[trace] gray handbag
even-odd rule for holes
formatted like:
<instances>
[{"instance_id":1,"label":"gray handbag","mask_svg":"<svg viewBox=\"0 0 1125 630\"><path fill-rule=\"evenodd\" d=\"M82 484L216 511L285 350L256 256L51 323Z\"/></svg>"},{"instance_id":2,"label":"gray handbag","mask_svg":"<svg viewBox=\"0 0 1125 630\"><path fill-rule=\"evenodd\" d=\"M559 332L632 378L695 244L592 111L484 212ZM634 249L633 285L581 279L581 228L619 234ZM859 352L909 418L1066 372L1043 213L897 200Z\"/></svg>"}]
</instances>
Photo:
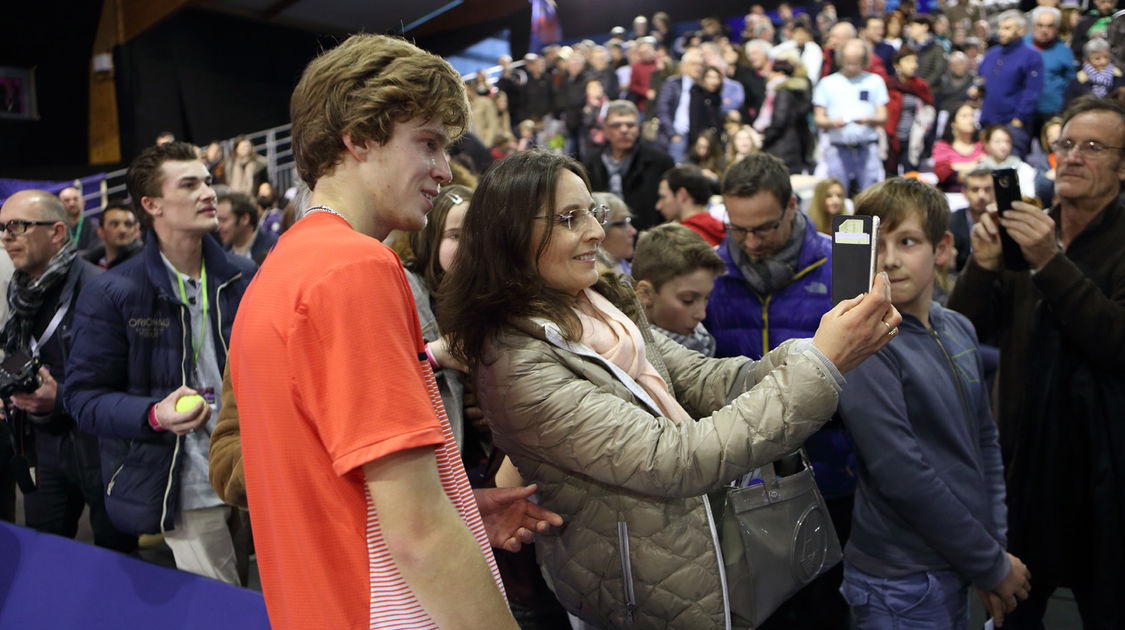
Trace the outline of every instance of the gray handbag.
<instances>
[{"instance_id":1,"label":"gray handbag","mask_svg":"<svg viewBox=\"0 0 1125 630\"><path fill-rule=\"evenodd\" d=\"M732 611L736 626L747 624L754 628L762 623L788 598L842 559L841 548L824 501L815 483L813 470L803 449L775 462L761 467L761 482L745 487L724 488L720 534ZM785 474L786 469L793 469L793 474ZM778 476L775 466L783 473Z\"/></svg>"}]
</instances>

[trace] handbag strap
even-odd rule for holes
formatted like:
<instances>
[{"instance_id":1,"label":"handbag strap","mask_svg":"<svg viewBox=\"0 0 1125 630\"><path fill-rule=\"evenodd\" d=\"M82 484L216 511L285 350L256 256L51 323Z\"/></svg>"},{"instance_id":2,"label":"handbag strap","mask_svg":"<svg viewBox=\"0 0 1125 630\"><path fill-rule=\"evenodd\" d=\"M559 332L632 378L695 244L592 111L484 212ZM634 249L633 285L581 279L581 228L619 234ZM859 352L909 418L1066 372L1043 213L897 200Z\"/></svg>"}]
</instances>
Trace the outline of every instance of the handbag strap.
<instances>
[{"instance_id":1,"label":"handbag strap","mask_svg":"<svg viewBox=\"0 0 1125 630\"><path fill-rule=\"evenodd\" d=\"M764 499L767 503L771 503L781 497L780 490L780 482L773 462L769 462L759 467L760 476L762 480L764 488ZM802 470L811 468L811 463L804 448L800 447L796 452L800 457L802 465ZM788 457L793 454L784 456Z\"/></svg>"}]
</instances>

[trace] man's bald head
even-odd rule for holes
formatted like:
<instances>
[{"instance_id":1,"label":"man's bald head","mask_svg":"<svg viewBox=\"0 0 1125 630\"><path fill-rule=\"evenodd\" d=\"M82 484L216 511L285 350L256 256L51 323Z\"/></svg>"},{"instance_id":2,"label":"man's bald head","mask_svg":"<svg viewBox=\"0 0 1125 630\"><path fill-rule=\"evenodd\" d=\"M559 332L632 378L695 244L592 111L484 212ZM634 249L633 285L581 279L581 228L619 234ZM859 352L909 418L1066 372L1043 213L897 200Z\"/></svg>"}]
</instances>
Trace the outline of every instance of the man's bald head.
<instances>
[{"instance_id":1,"label":"man's bald head","mask_svg":"<svg viewBox=\"0 0 1125 630\"><path fill-rule=\"evenodd\" d=\"M37 189L29 189L16 192L2 204L6 207L11 204L24 206L35 211L37 219L63 222L67 221L67 210L60 198L49 192Z\"/></svg>"},{"instance_id":2,"label":"man's bald head","mask_svg":"<svg viewBox=\"0 0 1125 630\"><path fill-rule=\"evenodd\" d=\"M84 201L79 189L73 186L67 186L59 192L58 198L64 206L72 224L76 223L81 216L84 208Z\"/></svg>"},{"instance_id":3,"label":"man's bald head","mask_svg":"<svg viewBox=\"0 0 1125 630\"><path fill-rule=\"evenodd\" d=\"M854 38L847 40L839 51L837 61L843 75L850 78L857 76L866 68L869 62L868 57L868 48L865 42L861 39Z\"/></svg>"}]
</instances>

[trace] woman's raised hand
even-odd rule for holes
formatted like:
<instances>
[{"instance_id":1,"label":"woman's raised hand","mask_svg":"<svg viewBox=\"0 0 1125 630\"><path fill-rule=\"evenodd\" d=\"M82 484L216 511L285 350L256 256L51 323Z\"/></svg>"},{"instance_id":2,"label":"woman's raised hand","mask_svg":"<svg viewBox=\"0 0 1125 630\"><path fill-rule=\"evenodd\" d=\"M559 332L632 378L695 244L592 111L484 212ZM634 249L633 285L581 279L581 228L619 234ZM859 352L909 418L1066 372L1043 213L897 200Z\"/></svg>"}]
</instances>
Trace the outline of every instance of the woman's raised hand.
<instances>
[{"instance_id":1,"label":"woman's raised hand","mask_svg":"<svg viewBox=\"0 0 1125 630\"><path fill-rule=\"evenodd\" d=\"M848 371L876 352L897 335L902 318L891 302L889 281L885 272L881 272L877 276L870 292L841 302L823 316L812 342L842 372Z\"/></svg>"}]
</instances>

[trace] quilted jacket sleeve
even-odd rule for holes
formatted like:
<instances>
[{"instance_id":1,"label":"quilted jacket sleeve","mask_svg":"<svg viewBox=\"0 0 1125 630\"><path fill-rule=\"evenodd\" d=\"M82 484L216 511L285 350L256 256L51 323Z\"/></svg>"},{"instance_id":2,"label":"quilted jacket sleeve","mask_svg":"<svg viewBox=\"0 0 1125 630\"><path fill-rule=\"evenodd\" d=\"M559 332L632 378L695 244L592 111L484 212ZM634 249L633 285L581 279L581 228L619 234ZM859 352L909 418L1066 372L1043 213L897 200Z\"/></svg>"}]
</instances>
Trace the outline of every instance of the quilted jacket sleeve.
<instances>
[{"instance_id":1,"label":"quilted jacket sleeve","mask_svg":"<svg viewBox=\"0 0 1125 630\"><path fill-rule=\"evenodd\" d=\"M678 424L664 417L654 417L634 400L626 387L614 379L600 365L537 339L499 352L490 363L480 365L478 376L480 402L493 428L495 442L516 460L528 457L610 485L653 496L684 497L703 494L798 447L833 414L837 401L836 381L813 351L784 344L758 363L743 358L711 360L658 341L678 396L689 411L714 410L695 422ZM725 404L731 392L744 391Z\"/></svg>"}]
</instances>

